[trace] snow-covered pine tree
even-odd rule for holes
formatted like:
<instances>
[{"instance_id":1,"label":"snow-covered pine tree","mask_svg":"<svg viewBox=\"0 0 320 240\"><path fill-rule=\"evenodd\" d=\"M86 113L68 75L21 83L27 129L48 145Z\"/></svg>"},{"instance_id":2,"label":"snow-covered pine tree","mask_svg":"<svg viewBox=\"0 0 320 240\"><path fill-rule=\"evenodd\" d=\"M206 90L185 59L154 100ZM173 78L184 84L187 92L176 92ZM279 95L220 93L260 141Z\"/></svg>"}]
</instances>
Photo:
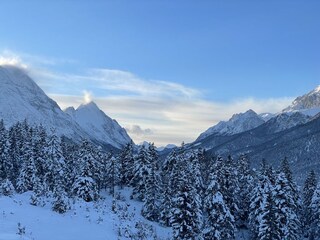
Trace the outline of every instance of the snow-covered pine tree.
<instances>
[{"instance_id":1,"label":"snow-covered pine tree","mask_svg":"<svg viewBox=\"0 0 320 240\"><path fill-rule=\"evenodd\" d=\"M30 197L30 204L36 206L44 206L45 204L45 202L43 198L47 195L48 187L46 186L46 182L41 181L38 177L36 182L33 188L33 192L31 196Z\"/></svg>"},{"instance_id":2,"label":"snow-covered pine tree","mask_svg":"<svg viewBox=\"0 0 320 240\"><path fill-rule=\"evenodd\" d=\"M309 239L313 240L320 239L320 184L318 184L316 189L314 192L312 199L311 206L312 214L310 217L310 224Z\"/></svg>"},{"instance_id":3,"label":"snow-covered pine tree","mask_svg":"<svg viewBox=\"0 0 320 240\"><path fill-rule=\"evenodd\" d=\"M133 187L132 198L137 199L143 201L145 197L146 187L146 182L147 178L150 173L151 166L150 163L150 157L144 145L142 145L139 150L137 157L135 158L134 165L134 175L132 179L131 183Z\"/></svg>"},{"instance_id":4,"label":"snow-covered pine tree","mask_svg":"<svg viewBox=\"0 0 320 240\"><path fill-rule=\"evenodd\" d=\"M58 179L57 182L57 183L53 192L53 195L54 199L52 205L52 210L61 214L64 213L70 208L69 199L67 195L65 187L66 187L61 180L62 179Z\"/></svg>"},{"instance_id":5,"label":"snow-covered pine tree","mask_svg":"<svg viewBox=\"0 0 320 240\"><path fill-rule=\"evenodd\" d=\"M158 157L155 149L153 144L149 144L149 154L151 162L150 165L150 172L146 180L146 189L144 202L142 210L142 215L146 218L151 221L158 221L159 217L159 213L160 209L159 210L160 191L161 193L160 186L160 178L159 174L157 170L157 165Z\"/></svg>"},{"instance_id":6,"label":"snow-covered pine tree","mask_svg":"<svg viewBox=\"0 0 320 240\"><path fill-rule=\"evenodd\" d=\"M262 162L261 168L258 174L257 179L255 179L256 184L253 189L253 191L251 195L249 215L249 222L250 228L254 236L254 238L258 238L259 232L260 232L261 224L264 224L262 220L267 211L266 206L267 202L270 205L269 208L274 210L274 203L272 193L273 186L267 174L267 170L268 168L264 162ZM269 217L275 218L272 214Z\"/></svg>"},{"instance_id":7,"label":"snow-covered pine tree","mask_svg":"<svg viewBox=\"0 0 320 240\"><path fill-rule=\"evenodd\" d=\"M178 164L178 158L176 150L174 149L166 158L161 168L161 194L162 196L160 200L160 211L159 222L163 225L168 227L171 226L170 221L171 216L172 200L176 190L176 182L174 176L177 176L177 172L176 174L175 171L178 171L178 167L177 162Z\"/></svg>"},{"instance_id":8,"label":"snow-covered pine tree","mask_svg":"<svg viewBox=\"0 0 320 240\"><path fill-rule=\"evenodd\" d=\"M204 185L203 176L201 170L200 162L198 157L199 155L197 151L190 151L188 155L187 156L189 160L190 163L188 165L190 169L189 171L193 173L192 174L191 176L195 186L196 190L201 197L202 200L204 189L205 188Z\"/></svg>"},{"instance_id":9,"label":"snow-covered pine tree","mask_svg":"<svg viewBox=\"0 0 320 240\"><path fill-rule=\"evenodd\" d=\"M219 156L217 160L221 166L219 178L219 183L221 187L221 194L223 195L225 202L227 205L231 213L234 216L236 223L239 218L239 215L238 200L236 197L239 191L239 187L237 175L237 171L236 171L234 162L230 155L229 157L228 155L227 160L223 161L224 160L220 157Z\"/></svg>"},{"instance_id":10,"label":"snow-covered pine tree","mask_svg":"<svg viewBox=\"0 0 320 240\"><path fill-rule=\"evenodd\" d=\"M129 142L124 148L120 154L119 159L121 163L120 176L121 176L120 183L121 186L126 185L128 186L130 183L133 177L134 167L133 145L133 142Z\"/></svg>"},{"instance_id":11,"label":"snow-covered pine tree","mask_svg":"<svg viewBox=\"0 0 320 240\"><path fill-rule=\"evenodd\" d=\"M279 232L280 239L285 239L296 240L301 239L300 232L300 228L301 226L297 212L298 212L298 208L296 204L295 197L289 182L284 172L280 172L277 177L274 188L273 198L276 209L276 223L278 224Z\"/></svg>"},{"instance_id":12,"label":"snow-covered pine tree","mask_svg":"<svg viewBox=\"0 0 320 240\"><path fill-rule=\"evenodd\" d=\"M239 191L237 195L239 200L238 199L239 209L239 225L246 225L248 224L248 220L250 205L250 196L253 190L254 182L250 167L250 161L247 155L241 155L238 162L238 175Z\"/></svg>"},{"instance_id":13,"label":"snow-covered pine tree","mask_svg":"<svg viewBox=\"0 0 320 240\"><path fill-rule=\"evenodd\" d=\"M33 190L35 186L39 181L37 175L37 171L34 159L34 157L30 149L25 148L24 160L17 181L17 188L18 192L22 193L31 190Z\"/></svg>"},{"instance_id":14,"label":"snow-covered pine tree","mask_svg":"<svg viewBox=\"0 0 320 240\"><path fill-rule=\"evenodd\" d=\"M10 165L8 165L8 133L4 125L4 124L3 120L0 120L0 182L5 181L3 180L7 179L7 172L10 171Z\"/></svg>"},{"instance_id":15,"label":"snow-covered pine tree","mask_svg":"<svg viewBox=\"0 0 320 240\"><path fill-rule=\"evenodd\" d=\"M204 207L207 218L206 217L204 232L204 239L212 240L235 239L235 223L234 218L225 202L222 194L221 193L221 188L218 181L219 177L217 175L219 166L214 163L210 169L209 183L204 195Z\"/></svg>"},{"instance_id":16,"label":"snow-covered pine tree","mask_svg":"<svg viewBox=\"0 0 320 240\"><path fill-rule=\"evenodd\" d=\"M176 194L176 195L173 199L173 206L171 219L171 223L173 230L173 235L174 239L180 240L185 239L202 239L202 213L200 203L199 195L196 195L195 191L190 183L186 180L182 180L181 184ZM187 177L186 175L182 174L182 176Z\"/></svg>"},{"instance_id":17,"label":"snow-covered pine tree","mask_svg":"<svg viewBox=\"0 0 320 240\"><path fill-rule=\"evenodd\" d=\"M78 160L80 165L79 168L79 172L75 178L75 181L73 185L73 191L76 196L88 202L96 200L98 197L98 193L97 184L95 180L95 173L97 166L95 165L96 161L93 150L88 140L84 139L81 144L78 155L79 159Z\"/></svg>"},{"instance_id":18,"label":"snow-covered pine tree","mask_svg":"<svg viewBox=\"0 0 320 240\"><path fill-rule=\"evenodd\" d=\"M262 240L282 240L281 235L280 237L280 232L277 215L277 210L274 202L273 195L271 190L270 190L265 193L267 194L266 195L262 206L262 214L258 217L259 222L257 235L257 239Z\"/></svg>"},{"instance_id":19,"label":"snow-covered pine tree","mask_svg":"<svg viewBox=\"0 0 320 240\"><path fill-rule=\"evenodd\" d=\"M75 181L76 176L80 171L80 163L76 160L80 158L78 157L79 149L79 145L73 143L64 137L61 137L61 143L60 143L62 154L65 160L65 167L66 167L64 176L65 180L65 183L67 187L67 192L69 196L73 196L73 191L72 187Z\"/></svg>"},{"instance_id":20,"label":"snow-covered pine tree","mask_svg":"<svg viewBox=\"0 0 320 240\"><path fill-rule=\"evenodd\" d=\"M172 172L173 175L171 176L172 180L171 186L175 186L175 190L172 199L172 208L170 222L173 229L174 235L174 239L202 239L203 216L200 196L196 188L195 184L192 180L192 173L187 165L188 159L185 152L184 145L178 151L179 154L175 165Z\"/></svg>"},{"instance_id":21,"label":"snow-covered pine tree","mask_svg":"<svg viewBox=\"0 0 320 240\"><path fill-rule=\"evenodd\" d=\"M302 217L303 225L303 229L305 229L304 234L305 232L305 236L308 236L309 231L311 223L310 215L311 217L312 215L312 208L311 203L312 205L312 199L317 186L317 180L315 172L311 170L308 175L304 183L303 194L302 192L303 206L303 212Z\"/></svg>"},{"instance_id":22,"label":"snow-covered pine tree","mask_svg":"<svg viewBox=\"0 0 320 240\"><path fill-rule=\"evenodd\" d=\"M48 187L49 191L53 192L56 187L57 189L57 185L61 184L66 184L65 181L65 177L66 163L62 153L60 138L55 134L54 129L49 137L45 155L46 159L45 164L45 173L44 180L45 178L46 187Z\"/></svg>"},{"instance_id":23,"label":"snow-covered pine tree","mask_svg":"<svg viewBox=\"0 0 320 240\"><path fill-rule=\"evenodd\" d=\"M8 165L9 169L11 170L7 171L7 176L8 178L13 184L16 188L17 178L18 174L19 176L21 166L22 164L22 155L23 155L22 151L23 141L24 141L23 137L21 133L21 123L18 122L9 129L9 144L8 157L7 162L11 164L10 165Z\"/></svg>"},{"instance_id":24,"label":"snow-covered pine tree","mask_svg":"<svg viewBox=\"0 0 320 240\"><path fill-rule=\"evenodd\" d=\"M300 198L298 189L296 184L293 179L293 173L292 173L288 159L286 157L281 161L280 172L284 173L287 180L290 188L291 194L293 198L294 203L297 207L296 211L299 216L301 213L301 200Z\"/></svg>"},{"instance_id":25,"label":"snow-covered pine tree","mask_svg":"<svg viewBox=\"0 0 320 240\"><path fill-rule=\"evenodd\" d=\"M1 194L5 196L9 196L14 195L12 194L16 191L15 190L13 185L9 179L6 179L2 181L0 185L0 194Z\"/></svg>"},{"instance_id":26,"label":"snow-covered pine tree","mask_svg":"<svg viewBox=\"0 0 320 240\"><path fill-rule=\"evenodd\" d=\"M39 126L35 128L34 135L34 137L32 141L33 153L35 161L35 163L37 171L37 177L41 180L39 181L43 182L46 180L44 179L45 173L45 162L47 158L46 156L47 140L47 134L45 128L41 125L39 125Z\"/></svg>"},{"instance_id":27,"label":"snow-covered pine tree","mask_svg":"<svg viewBox=\"0 0 320 240\"><path fill-rule=\"evenodd\" d=\"M114 198L115 196L115 188L119 179L118 180L119 175L116 173L118 172L117 163L118 162L116 157L113 156L112 155L107 164L106 179L106 186L110 189L110 193Z\"/></svg>"}]
</instances>

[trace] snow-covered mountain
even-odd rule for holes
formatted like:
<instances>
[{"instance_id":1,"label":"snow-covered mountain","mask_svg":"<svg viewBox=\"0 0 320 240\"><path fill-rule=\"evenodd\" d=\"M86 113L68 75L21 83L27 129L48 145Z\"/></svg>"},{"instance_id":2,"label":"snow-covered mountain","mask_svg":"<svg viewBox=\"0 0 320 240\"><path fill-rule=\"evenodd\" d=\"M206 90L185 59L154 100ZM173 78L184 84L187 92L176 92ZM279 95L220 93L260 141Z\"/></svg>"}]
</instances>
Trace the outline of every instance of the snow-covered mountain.
<instances>
[{"instance_id":1,"label":"snow-covered mountain","mask_svg":"<svg viewBox=\"0 0 320 240\"><path fill-rule=\"evenodd\" d=\"M257 127L265 122L264 118L260 116L252 110L251 109L243 113L235 114L227 121L222 121L220 122L216 125L210 128L200 135L196 141L198 141L207 137L207 136L214 135L231 135L250 130Z\"/></svg>"},{"instance_id":2,"label":"snow-covered mountain","mask_svg":"<svg viewBox=\"0 0 320 240\"><path fill-rule=\"evenodd\" d=\"M106 142L118 148L120 148L130 142L131 140L126 131L126 130L119 125L116 120L114 120L109 117L101 110L98 107L93 101L89 103L80 105L76 110L72 107L66 109L65 112L89 135L96 140L100 142Z\"/></svg>"},{"instance_id":3,"label":"snow-covered mountain","mask_svg":"<svg viewBox=\"0 0 320 240\"><path fill-rule=\"evenodd\" d=\"M310 117L312 117L320 113L320 85L308 93L295 99L292 104L278 113L263 113L258 115L252 110L248 110L247 112L233 115L232 118L227 121L220 121L216 126L211 127L199 136L196 141L201 140L209 136L220 135L229 136L227 135L232 135L247 131L257 127L268 121L272 121L272 126L274 127L273 132L281 131L292 127L298 125L305 123L311 119Z\"/></svg>"},{"instance_id":4,"label":"snow-covered mountain","mask_svg":"<svg viewBox=\"0 0 320 240\"><path fill-rule=\"evenodd\" d=\"M121 147L131 140L124 129L120 127L118 123L107 116L93 103L81 106L76 110L69 108L66 113L60 109L57 103L48 97L44 92L28 75L26 70L12 66L0 66L0 119L3 119L6 126L10 126L19 121L27 120L31 124L42 124L47 130L54 129L58 135L62 135L75 140L79 140L82 138L88 138L96 142L103 144L110 145L117 148Z\"/></svg>"},{"instance_id":5,"label":"snow-covered mountain","mask_svg":"<svg viewBox=\"0 0 320 240\"><path fill-rule=\"evenodd\" d=\"M293 101L291 105L284 109L282 112L300 112L306 115L313 116L320 112L320 86L319 86L314 89L308 93L304 95L298 97Z\"/></svg>"},{"instance_id":6,"label":"snow-covered mountain","mask_svg":"<svg viewBox=\"0 0 320 240\"><path fill-rule=\"evenodd\" d=\"M23 121L25 119L32 124L43 124L47 129L54 128L57 133L72 138L77 138L85 134L78 125L73 123L72 119L61 110L57 103L48 97L42 90L27 74L23 69L11 66L0 66L0 118L4 120L5 124L9 126L19 121Z\"/></svg>"}]
</instances>

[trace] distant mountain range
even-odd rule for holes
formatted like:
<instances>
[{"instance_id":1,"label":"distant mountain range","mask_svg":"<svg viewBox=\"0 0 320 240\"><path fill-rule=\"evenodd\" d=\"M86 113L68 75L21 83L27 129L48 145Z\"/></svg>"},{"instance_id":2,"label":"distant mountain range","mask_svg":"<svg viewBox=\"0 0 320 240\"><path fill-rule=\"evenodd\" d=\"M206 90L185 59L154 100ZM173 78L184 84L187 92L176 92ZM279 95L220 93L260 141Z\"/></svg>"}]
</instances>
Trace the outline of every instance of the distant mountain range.
<instances>
[{"instance_id":1,"label":"distant mountain range","mask_svg":"<svg viewBox=\"0 0 320 240\"><path fill-rule=\"evenodd\" d=\"M0 119L3 119L6 125L10 126L17 122L25 119L31 124L42 124L47 130L54 129L57 134L62 135L74 140L78 141L82 138L86 138L105 147L109 147L119 149L131 141L125 129L120 126L117 122L109 117L102 111L93 102L79 106L76 110L73 108L69 108L64 111L61 110L57 103L48 97L43 91L28 75L23 69L11 66L0 66Z\"/></svg>"},{"instance_id":2,"label":"distant mountain range","mask_svg":"<svg viewBox=\"0 0 320 240\"><path fill-rule=\"evenodd\" d=\"M273 165L277 166L283 157L287 157L292 164L293 169L299 179L306 176L306 172L312 169L320 172L320 111L320 86L308 93L295 99L292 104L279 113L273 115L267 114L259 115L251 110L244 113L236 114L228 121L220 122L203 133L193 143L186 145L190 148L196 148L203 147L210 155L232 155L237 156L244 153L251 157L253 166L258 167L260 161L264 158Z\"/></svg>"},{"instance_id":3,"label":"distant mountain range","mask_svg":"<svg viewBox=\"0 0 320 240\"><path fill-rule=\"evenodd\" d=\"M203 133L192 143L186 144L186 148L204 148L209 155L232 155L237 156L245 152L251 158L253 166L257 167L263 157L275 166L285 157L289 159L297 176L303 177L310 168L320 172L320 86L308 93L296 98L290 106L275 114L270 113L258 114L251 109L244 113L235 114L227 121L220 122ZM26 119L31 124L41 124L49 130L54 129L57 134L65 136L76 141L86 138L97 144L114 149L120 149L128 143L132 141L125 129L99 109L94 102L80 105L76 110L72 107L62 111L55 101L49 98L42 90L28 75L23 69L11 66L0 66L0 119L4 119L5 125L10 126L17 122ZM168 145L169 146L157 148L160 154L167 154L176 146Z\"/></svg>"}]
</instances>

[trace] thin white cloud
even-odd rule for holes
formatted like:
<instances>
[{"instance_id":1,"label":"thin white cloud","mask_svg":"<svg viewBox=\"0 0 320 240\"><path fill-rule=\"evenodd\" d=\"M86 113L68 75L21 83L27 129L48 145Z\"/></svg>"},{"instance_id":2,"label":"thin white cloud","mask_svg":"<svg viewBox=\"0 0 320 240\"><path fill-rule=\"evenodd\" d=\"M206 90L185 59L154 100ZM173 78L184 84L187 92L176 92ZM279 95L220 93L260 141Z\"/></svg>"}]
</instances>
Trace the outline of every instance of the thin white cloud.
<instances>
[{"instance_id":1,"label":"thin white cloud","mask_svg":"<svg viewBox=\"0 0 320 240\"><path fill-rule=\"evenodd\" d=\"M0 51L0 56L6 59L15 59L20 60L17 62L22 62L22 58L25 66L31 65L44 66L51 66L63 64L74 64L78 61L76 61L72 59L60 58L52 58L36 55L26 53L13 51L9 49L2 49L4 50Z\"/></svg>"}]
</instances>

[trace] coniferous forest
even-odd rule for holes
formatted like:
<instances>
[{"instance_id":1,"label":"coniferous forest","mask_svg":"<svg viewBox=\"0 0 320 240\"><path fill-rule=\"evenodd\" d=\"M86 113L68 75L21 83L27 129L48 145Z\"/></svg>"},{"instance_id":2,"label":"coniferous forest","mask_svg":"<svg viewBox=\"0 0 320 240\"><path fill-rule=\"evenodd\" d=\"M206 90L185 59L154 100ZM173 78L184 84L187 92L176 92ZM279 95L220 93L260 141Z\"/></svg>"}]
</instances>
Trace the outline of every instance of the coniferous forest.
<instances>
[{"instance_id":1,"label":"coniferous forest","mask_svg":"<svg viewBox=\"0 0 320 240\"><path fill-rule=\"evenodd\" d=\"M179 148L173 149L165 159L160 158L153 144L137 147L132 143L127 145L118 153L108 152L84 139L79 143L75 143L65 138L58 137L54 131L47 132L43 126L30 126L26 121L17 123L7 130L1 120L0 125L0 189L1 195L9 196L13 194L31 191L30 204L37 206L44 204L42 198L50 196L52 200L51 207L53 211L63 214L69 210L71 200L80 199L88 203L99 199L103 190L114 197L117 189L127 187L132 189L131 198L143 202L142 215L147 219L167 227L172 227L174 239L212 239L216 240L235 239L236 232L242 229L249 230L251 239L320 239L320 188L317 184L317 177L312 170L305 181L304 185L300 187L295 183L288 159L284 158L276 170L263 159L259 170L251 169L250 160L245 154L238 158L215 156L208 156L204 150L187 150L183 144Z\"/></svg>"}]
</instances>

